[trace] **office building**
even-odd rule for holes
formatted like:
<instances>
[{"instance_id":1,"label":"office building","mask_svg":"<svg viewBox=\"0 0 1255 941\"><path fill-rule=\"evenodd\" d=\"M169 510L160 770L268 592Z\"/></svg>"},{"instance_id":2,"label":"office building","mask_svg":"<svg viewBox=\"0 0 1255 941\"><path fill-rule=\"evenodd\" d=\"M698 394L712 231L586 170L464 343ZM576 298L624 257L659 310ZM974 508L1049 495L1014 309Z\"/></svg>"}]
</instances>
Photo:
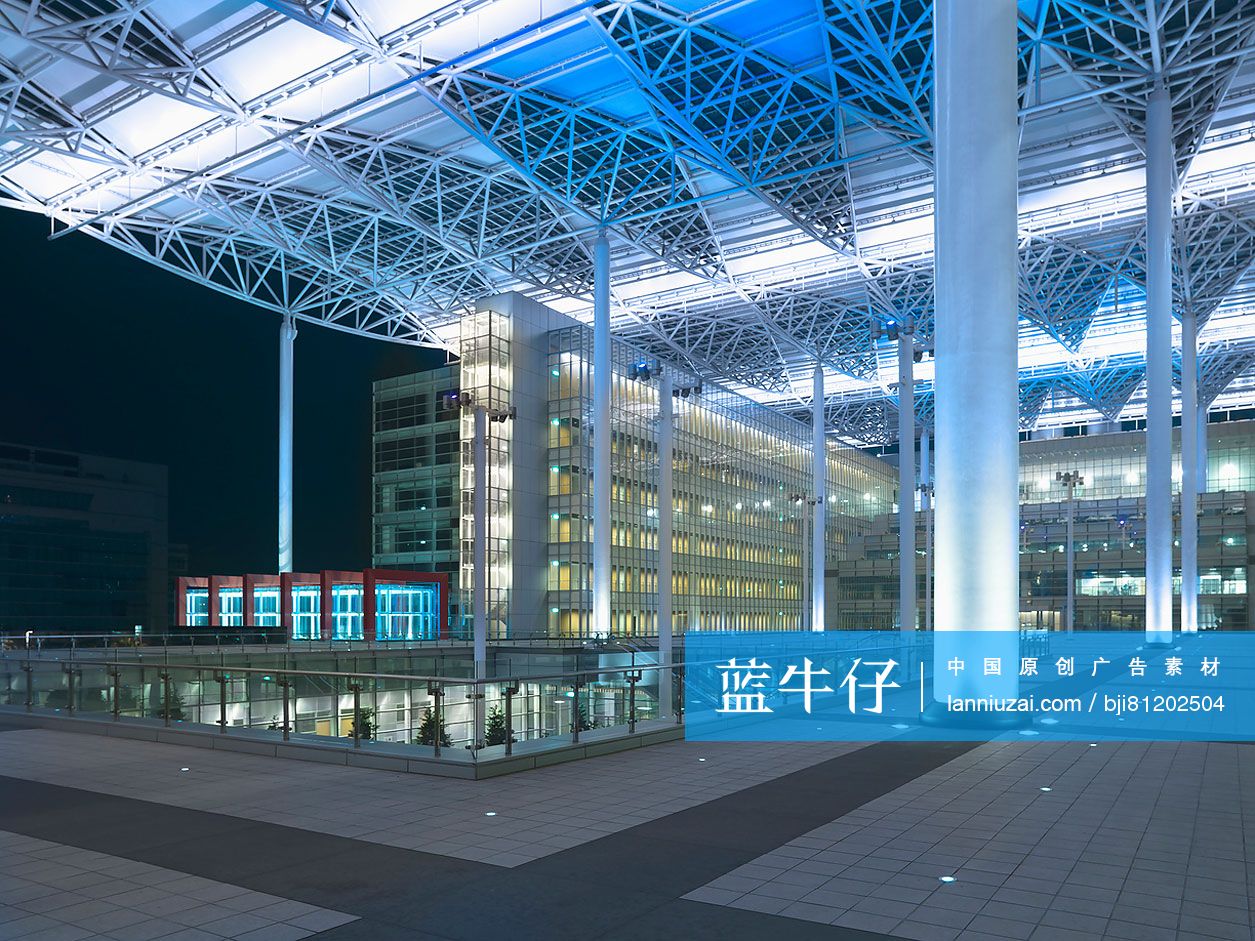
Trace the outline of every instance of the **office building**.
<instances>
[{"instance_id":1,"label":"office building","mask_svg":"<svg viewBox=\"0 0 1255 941\"><path fill-rule=\"evenodd\" d=\"M374 561L377 566L449 573L454 578L455 622L469 626L474 541L473 404L482 403L502 419L488 422L488 589L490 637L585 636L596 633L592 612L592 331L518 294L488 299L463 323L459 363L426 373L378 381L374 388ZM814 507L810 428L690 371L672 365L626 343L614 342L611 400L612 532L611 619L607 634L656 634L659 599L659 436L662 395L670 395L673 418L674 565L672 596L675 629L798 630L808 618L805 600ZM826 565L845 558L847 544L897 501L895 468L878 459L828 440L825 498Z\"/></svg>"},{"instance_id":2,"label":"office building","mask_svg":"<svg viewBox=\"0 0 1255 941\"><path fill-rule=\"evenodd\" d=\"M0 633L15 636L29 630L42 634L165 631L169 624L167 471L164 466L8 443L0 444Z\"/></svg>"},{"instance_id":3,"label":"office building","mask_svg":"<svg viewBox=\"0 0 1255 941\"><path fill-rule=\"evenodd\" d=\"M1080 425L1046 436L1027 437L1020 445L1020 625L1026 629L1064 630L1067 592L1067 516L1073 516L1074 625L1077 629L1142 630L1145 618L1146 452L1144 431ZM1200 629L1246 629L1251 625L1247 586L1255 511L1255 420L1223 420L1207 424L1207 449L1199 467L1200 493L1198 519L1198 625ZM896 516L876 519L872 531L854 541L849 557L829 570L829 606L834 625L847 629L887 629L899 627L899 547ZM917 595L921 608L916 627L926 627L927 516L917 513ZM1173 437L1173 485L1176 524L1179 534L1181 465L1179 428ZM1181 588L1180 538L1174 539L1173 594L1179 599ZM1062 475L1080 474L1071 508ZM1229 419L1227 412L1212 417Z\"/></svg>"}]
</instances>

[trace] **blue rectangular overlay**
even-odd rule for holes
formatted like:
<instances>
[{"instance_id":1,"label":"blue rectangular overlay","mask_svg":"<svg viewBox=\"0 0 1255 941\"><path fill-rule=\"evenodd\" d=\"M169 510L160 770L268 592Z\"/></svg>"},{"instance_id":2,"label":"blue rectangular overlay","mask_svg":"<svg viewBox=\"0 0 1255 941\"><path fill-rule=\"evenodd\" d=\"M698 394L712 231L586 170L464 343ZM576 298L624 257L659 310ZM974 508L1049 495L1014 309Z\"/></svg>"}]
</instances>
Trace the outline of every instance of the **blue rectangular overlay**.
<instances>
[{"instance_id":1,"label":"blue rectangular overlay","mask_svg":"<svg viewBox=\"0 0 1255 941\"><path fill-rule=\"evenodd\" d=\"M1206 632L1175 636L1169 644L1150 644L1144 632L1090 632L946 631L913 633L844 631L818 632L694 632L685 635L684 697L686 738L699 741L791 741L972 740L1003 736L1056 740L1255 740L1255 632Z\"/></svg>"}]
</instances>

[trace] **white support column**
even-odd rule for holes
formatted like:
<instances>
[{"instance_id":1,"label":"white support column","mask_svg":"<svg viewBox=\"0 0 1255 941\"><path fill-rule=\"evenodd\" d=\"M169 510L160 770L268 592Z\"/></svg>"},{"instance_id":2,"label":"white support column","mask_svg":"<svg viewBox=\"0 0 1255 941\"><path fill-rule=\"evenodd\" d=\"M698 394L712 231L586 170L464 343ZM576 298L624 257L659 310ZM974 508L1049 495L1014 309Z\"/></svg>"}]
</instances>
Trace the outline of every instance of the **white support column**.
<instances>
[{"instance_id":1,"label":"white support column","mask_svg":"<svg viewBox=\"0 0 1255 941\"><path fill-rule=\"evenodd\" d=\"M658 627L659 661L662 667L659 678L659 717L664 718L671 717L673 699L671 666L673 641L673 491L674 411L673 382L669 372L665 368L659 384L659 430L658 434L659 478L657 502L659 524L658 587L659 594Z\"/></svg>"},{"instance_id":2,"label":"white support column","mask_svg":"<svg viewBox=\"0 0 1255 941\"><path fill-rule=\"evenodd\" d=\"M812 526L810 623L811 631L825 631L826 518L827 456L825 429L826 420L825 407L824 376L822 366L817 365L814 371L812 397L813 494L814 501Z\"/></svg>"},{"instance_id":3,"label":"white support column","mask_svg":"<svg viewBox=\"0 0 1255 941\"><path fill-rule=\"evenodd\" d=\"M1018 553L1017 196L1017 6L1015 0L937 0L935 7L936 83L934 101L936 153L935 232L936 237L935 422L936 553L934 699L943 704L948 696L1015 696L1019 685L1013 670L997 679L969 670L956 676L944 668L949 658L1001 657L1003 663L1018 663L1019 589ZM991 631L981 651L964 650L953 631Z\"/></svg>"},{"instance_id":4,"label":"white support column","mask_svg":"<svg viewBox=\"0 0 1255 941\"><path fill-rule=\"evenodd\" d=\"M921 429L920 442L920 476L921 508L925 515L924 573L925 577L923 621L923 629L928 632L933 630L932 608L933 582L932 573L932 539L933 535L932 516L932 487L930 467L930 433L926 426Z\"/></svg>"},{"instance_id":5,"label":"white support column","mask_svg":"<svg viewBox=\"0 0 1255 941\"><path fill-rule=\"evenodd\" d=\"M1197 459L1198 463L1197 478L1197 489L1200 494L1207 493L1209 488L1208 467L1207 415L1208 406L1200 397L1197 406Z\"/></svg>"},{"instance_id":6,"label":"white support column","mask_svg":"<svg viewBox=\"0 0 1255 941\"><path fill-rule=\"evenodd\" d=\"M1147 456L1145 550L1146 568L1146 640L1151 643L1171 643L1173 616L1172 574L1173 534L1171 482L1172 459L1171 208L1175 176L1173 155L1171 105L1167 91L1160 86L1150 94L1147 110L1146 210L1147 214L1146 366L1147 378Z\"/></svg>"},{"instance_id":7,"label":"white support column","mask_svg":"<svg viewBox=\"0 0 1255 941\"><path fill-rule=\"evenodd\" d=\"M289 312L285 317L280 328L279 355L278 502L278 572L284 573L293 571L292 509L293 473L293 393L294 371L294 342L297 332L294 320Z\"/></svg>"},{"instance_id":8,"label":"white support column","mask_svg":"<svg viewBox=\"0 0 1255 941\"><path fill-rule=\"evenodd\" d=\"M485 679L487 675L488 593L488 497L489 485L488 462L488 414L486 406L478 405L473 408L473 425L472 448L474 485L472 509L474 542L472 559L473 569L473 669L475 679ZM477 747L484 742L486 718L482 686L473 701L473 740Z\"/></svg>"},{"instance_id":9,"label":"white support column","mask_svg":"<svg viewBox=\"0 0 1255 941\"><path fill-rule=\"evenodd\" d=\"M1197 318L1192 310L1184 310L1181 316L1181 384L1182 388L1180 438L1181 473L1180 519L1181 570L1180 621L1182 633L1191 634L1197 632L1198 559L1198 466L1195 457L1198 453L1197 392Z\"/></svg>"},{"instance_id":10,"label":"white support column","mask_svg":"<svg viewBox=\"0 0 1255 941\"><path fill-rule=\"evenodd\" d=\"M473 569L473 637L475 672L478 677L481 664L486 664L487 622L488 618L487 523L488 491L487 430L488 420L485 406L475 406L473 410L473 428L472 447L474 486L472 507L473 549L472 561Z\"/></svg>"},{"instance_id":11,"label":"white support column","mask_svg":"<svg viewBox=\"0 0 1255 941\"><path fill-rule=\"evenodd\" d=\"M913 388L914 340L906 325L902 323L898 338L899 456L899 556L900 580L899 591L900 631L913 632L916 628L917 591L915 545L915 496L916 482L914 432L914 393Z\"/></svg>"},{"instance_id":12,"label":"white support column","mask_svg":"<svg viewBox=\"0 0 1255 941\"><path fill-rule=\"evenodd\" d=\"M610 331L609 286L610 272L608 240L603 233L594 242L594 341L593 384L593 489L592 618L589 635L599 637L608 636L611 631L611 549L612 537L610 520L612 481L611 456L611 403L612 377Z\"/></svg>"},{"instance_id":13,"label":"white support column","mask_svg":"<svg viewBox=\"0 0 1255 941\"><path fill-rule=\"evenodd\" d=\"M1066 586L1065 629L1068 634L1074 633L1075 619L1075 491L1076 481L1074 477L1067 482L1066 547Z\"/></svg>"}]
</instances>

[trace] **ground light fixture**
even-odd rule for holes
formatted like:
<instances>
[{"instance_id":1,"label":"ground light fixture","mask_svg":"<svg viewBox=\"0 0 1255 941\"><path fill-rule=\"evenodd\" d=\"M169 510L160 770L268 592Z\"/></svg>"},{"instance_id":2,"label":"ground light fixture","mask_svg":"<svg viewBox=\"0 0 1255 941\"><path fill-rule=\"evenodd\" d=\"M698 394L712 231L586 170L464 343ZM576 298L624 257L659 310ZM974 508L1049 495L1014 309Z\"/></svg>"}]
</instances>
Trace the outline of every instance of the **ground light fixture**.
<instances>
[{"instance_id":1,"label":"ground light fixture","mask_svg":"<svg viewBox=\"0 0 1255 941\"><path fill-rule=\"evenodd\" d=\"M956 877L952 875L947 875L939 877L939 882L947 884L952 883L956 881Z\"/></svg>"}]
</instances>

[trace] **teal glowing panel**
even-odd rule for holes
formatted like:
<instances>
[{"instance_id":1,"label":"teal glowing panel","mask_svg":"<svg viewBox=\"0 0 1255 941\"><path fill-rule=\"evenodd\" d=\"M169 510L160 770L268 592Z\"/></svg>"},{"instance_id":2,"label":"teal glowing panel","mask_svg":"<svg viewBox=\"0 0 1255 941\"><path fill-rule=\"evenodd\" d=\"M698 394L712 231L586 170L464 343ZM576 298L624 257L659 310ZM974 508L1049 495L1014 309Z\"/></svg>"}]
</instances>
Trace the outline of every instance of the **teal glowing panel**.
<instances>
[{"instance_id":1,"label":"teal glowing panel","mask_svg":"<svg viewBox=\"0 0 1255 941\"><path fill-rule=\"evenodd\" d=\"M394 640L423 640L436 639L439 635L439 585L431 583L414 583L410 584L386 584L376 586L376 638L381 641Z\"/></svg>"}]
</instances>

